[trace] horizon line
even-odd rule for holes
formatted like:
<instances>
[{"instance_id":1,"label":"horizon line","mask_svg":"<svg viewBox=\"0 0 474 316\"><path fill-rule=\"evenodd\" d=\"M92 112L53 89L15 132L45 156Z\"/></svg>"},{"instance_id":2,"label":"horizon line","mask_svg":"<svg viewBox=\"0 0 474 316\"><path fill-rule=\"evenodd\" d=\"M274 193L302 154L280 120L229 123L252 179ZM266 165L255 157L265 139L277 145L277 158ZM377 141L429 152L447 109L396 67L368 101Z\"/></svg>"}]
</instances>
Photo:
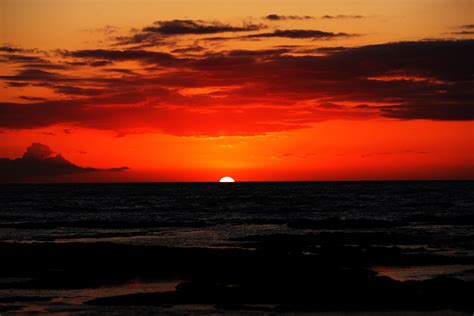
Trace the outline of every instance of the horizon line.
<instances>
[{"instance_id":1,"label":"horizon line","mask_svg":"<svg viewBox=\"0 0 474 316\"><path fill-rule=\"evenodd\" d=\"M472 179L390 179L376 180L372 179L360 180L275 180L269 181L263 180L237 181L230 183L222 183L218 181L114 181L106 182L108 181L86 182L0 182L0 185L68 185L79 184L83 185L92 184L209 184L232 185L241 183L245 184L252 183L329 183L327 182L336 183L346 183L369 182L474 182L474 178Z\"/></svg>"}]
</instances>

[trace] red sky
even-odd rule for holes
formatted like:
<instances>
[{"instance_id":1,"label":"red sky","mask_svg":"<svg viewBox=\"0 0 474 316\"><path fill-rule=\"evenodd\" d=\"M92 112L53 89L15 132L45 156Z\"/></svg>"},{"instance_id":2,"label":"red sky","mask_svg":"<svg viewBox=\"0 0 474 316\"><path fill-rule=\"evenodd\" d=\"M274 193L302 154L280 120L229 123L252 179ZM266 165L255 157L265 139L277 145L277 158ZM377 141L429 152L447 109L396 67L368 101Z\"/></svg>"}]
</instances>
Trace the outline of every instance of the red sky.
<instances>
[{"instance_id":1,"label":"red sky","mask_svg":"<svg viewBox=\"0 0 474 316\"><path fill-rule=\"evenodd\" d=\"M470 179L474 178L473 71L474 32L473 1L467 1L345 1L193 1L3 0L0 7L0 86L0 176L10 181L216 181L226 174L240 181L411 179ZM35 155L40 148L48 154ZM109 169L124 166L130 169Z\"/></svg>"}]
</instances>

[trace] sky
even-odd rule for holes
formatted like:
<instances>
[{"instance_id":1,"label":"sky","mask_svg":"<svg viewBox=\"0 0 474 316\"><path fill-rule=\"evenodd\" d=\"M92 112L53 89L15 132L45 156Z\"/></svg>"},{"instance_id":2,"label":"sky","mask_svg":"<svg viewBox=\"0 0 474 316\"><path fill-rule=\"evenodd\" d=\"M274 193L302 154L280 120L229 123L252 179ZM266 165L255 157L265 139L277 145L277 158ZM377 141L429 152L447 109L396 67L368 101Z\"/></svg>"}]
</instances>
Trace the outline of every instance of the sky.
<instances>
[{"instance_id":1,"label":"sky","mask_svg":"<svg viewBox=\"0 0 474 316\"><path fill-rule=\"evenodd\" d=\"M0 0L0 182L216 181L225 175L243 181L401 180L474 179L474 72L474 0L361 0L357 1L321 0L224 0Z\"/></svg>"}]
</instances>

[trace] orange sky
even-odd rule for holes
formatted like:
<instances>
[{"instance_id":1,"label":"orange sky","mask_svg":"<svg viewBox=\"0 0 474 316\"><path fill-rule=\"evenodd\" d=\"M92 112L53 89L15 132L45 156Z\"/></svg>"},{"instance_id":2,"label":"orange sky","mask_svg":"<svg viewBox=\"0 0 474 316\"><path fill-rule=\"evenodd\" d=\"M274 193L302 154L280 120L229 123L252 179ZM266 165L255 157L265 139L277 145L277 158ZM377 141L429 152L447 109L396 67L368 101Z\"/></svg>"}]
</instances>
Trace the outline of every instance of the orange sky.
<instances>
[{"instance_id":1,"label":"orange sky","mask_svg":"<svg viewBox=\"0 0 474 316\"><path fill-rule=\"evenodd\" d=\"M74 0L1 0L0 12L0 158L0 175L13 181L216 181L226 174L242 181L416 179L472 179L474 175L473 74L474 22L472 1L262 1L232 0L228 1ZM51 177L25 174L20 178L11 173L11 164L19 168L30 162L24 158L16 161L33 142L50 146L50 158L60 154L77 169L57 167ZM126 165L128 170L102 170Z\"/></svg>"}]
</instances>

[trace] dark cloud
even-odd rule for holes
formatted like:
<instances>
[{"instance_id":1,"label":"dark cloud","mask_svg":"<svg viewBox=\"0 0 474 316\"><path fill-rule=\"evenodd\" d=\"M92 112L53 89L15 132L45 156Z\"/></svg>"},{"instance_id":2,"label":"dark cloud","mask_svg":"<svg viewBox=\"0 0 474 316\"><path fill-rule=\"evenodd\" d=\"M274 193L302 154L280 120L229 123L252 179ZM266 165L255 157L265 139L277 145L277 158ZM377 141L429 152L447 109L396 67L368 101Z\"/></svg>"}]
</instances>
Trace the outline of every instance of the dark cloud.
<instances>
[{"instance_id":1,"label":"dark cloud","mask_svg":"<svg viewBox=\"0 0 474 316\"><path fill-rule=\"evenodd\" d=\"M135 72L129 69L115 68L107 68L102 70L102 71L107 72L119 73L124 74L133 75L137 74Z\"/></svg>"},{"instance_id":2,"label":"dark cloud","mask_svg":"<svg viewBox=\"0 0 474 316\"><path fill-rule=\"evenodd\" d=\"M16 104L0 104L0 123L3 127L17 129L43 127L52 125L61 121L74 125L92 128L117 131L122 135L139 132L155 132L180 136L237 135L250 135L263 134L269 131L283 131L307 126L306 122L292 122L291 118L301 118L299 114L285 111L276 111L272 108L262 106L244 110L241 105L228 105L218 110L201 112L197 112L184 104L176 107L156 106L126 106L104 107L99 106L83 107L87 102L80 101L58 102L53 103L28 104L21 107ZM190 102L205 100L202 96L185 98ZM220 100L216 99L215 104Z\"/></svg>"},{"instance_id":3,"label":"dark cloud","mask_svg":"<svg viewBox=\"0 0 474 316\"><path fill-rule=\"evenodd\" d=\"M229 52L228 51L228 56L250 56L259 57L257 56L265 57L269 57L279 55L290 52L290 49L281 48L280 49L276 49L258 50L233 50Z\"/></svg>"},{"instance_id":4,"label":"dark cloud","mask_svg":"<svg viewBox=\"0 0 474 316\"><path fill-rule=\"evenodd\" d=\"M346 47L341 46L337 46L335 47L328 47L308 48L298 48L298 47L293 49L294 52L302 54L325 54L339 52L346 49Z\"/></svg>"},{"instance_id":5,"label":"dark cloud","mask_svg":"<svg viewBox=\"0 0 474 316\"><path fill-rule=\"evenodd\" d=\"M39 64L24 64L23 67L27 69L28 68L35 68L46 69L63 70L72 68L69 66L71 65L63 64L43 63L37 63Z\"/></svg>"},{"instance_id":6,"label":"dark cloud","mask_svg":"<svg viewBox=\"0 0 474 316\"><path fill-rule=\"evenodd\" d=\"M34 143L28 147L24 155L20 158L12 159L4 158L0 158L0 182L22 182L39 180L64 175L99 172L104 171L123 171L129 169L126 167L106 169L88 168L81 167L74 164L67 160L60 154L55 155L53 151L48 146L38 143Z\"/></svg>"},{"instance_id":7,"label":"dark cloud","mask_svg":"<svg viewBox=\"0 0 474 316\"><path fill-rule=\"evenodd\" d=\"M44 63L48 64L51 63L47 60L43 58L36 56L27 55L13 54L5 54L1 56L6 59L6 61L14 63L26 63L24 62L33 63Z\"/></svg>"},{"instance_id":8,"label":"dark cloud","mask_svg":"<svg viewBox=\"0 0 474 316\"><path fill-rule=\"evenodd\" d=\"M459 31L457 32L453 32L450 34L457 35L473 35L474 33L474 31Z\"/></svg>"},{"instance_id":9,"label":"dark cloud","mask_svg":"<svg viewBox=\"0 0 474 316\"><path fill-rule=\"evenodd\" d=\"M0 124L1 128L16 129L33 128L50 126L62 122L72 122L73 120L72 116L78 116L82 112L81 109L82 102L78 101L49 101L47 102L39 102L27 104L13 103L0 103Z\"/></svg>"},{"instance_id":10,"label":"dark cloud","mask_svg":"<svg viewBox=\"0 0 474 316\"><path fill-rule=\"evenodd\" d=\"M454 28L458 29L462 29L460 30L447 33L447 34L458 35L473 35L474 33L473 28L474 30L474 24L467 24L465 25L461 25L457 27Z\"/></svg>"},{"instance_id":11,"label":"dark cloud","mask_svg":"<svg viewBox=\"0 0 474 316\"><path fill-rule=\"evenodd\" d=\"M127 36L119 36L115 37L116 44L114 44L118 46L123 45L136 45L132 48L142 48L158 46L163 46L167 44L160 34L153 33L147 32L140 32Z\"/></svg>"},{"instance_id":12,"label":"dark cloud","mask_svg":"<svg viewBox=\"0 0 474 316\"><path fill-rule=\"evenodd\" d=\"M106 66L112 64L112 62L108 60L97 60L99 61L94 61L88 64L92 67L101 67Z\"/></svg>"},{"instance_id":13,"label":"dark cloud","mask_svg":"<svg viewBox=\"0 0 474 316\"><path fill-rule=\"evenodd\" d=\"M102 89L92 88L84 88L75 86L65 85L51 85L50 87L57 93L67 95L88 96L98 95L104 92Z\"/></svg>"},{"instance_id":14,"label":"dark cloud","mask_svg":"<svg viewBox=\"0 0 474 316\"><path fill-rule=\"evenodd\" d=\"M20 99L26 100L29 101L43 101L47 99L40 97L21 96L20 95Z\"/></svg>"},{"instance_id":15,"label":"dark cloud","mask_svg":"<svg viewBox=\"0 0 474 316\"><path fill-rule=\"evenodd\" d=\"M325 15L320 18L325 19L361 19L365 17L361 15L360 15Z\"/></svg>"},{"instance_id":16,"label":"dark cloud","mask_svg":"<svg viewBox=\"0 0 474 316\"><path fill-rule=\"evenodd\" d=\"M346 47L341 46L338 46L334 47L320 47L316 49L316 52L321 52L328 53L338 52L346 49Z\"/></svg>"},{"instance_id":17,"label":"dark cloud","mask_svg":"<svg viewBox=\"0 0 474 316\"><path fill-rule=\"evenodd\" d=\"M314 19L314 17L306 15L302 16L294 15L282 15L274 14L270 14L268 15L263 18L272 21L292 20L301 20Z\"/></svg>"},{"instance_id":18,"label":"dark cloud","mask_svg":"<svg viewBox=\"0 0 474 316\"><path fill-rule=\"evenodd\" d=\"M10 46L0 46L0 52L14 53L18 53L26 51L25 50L21 48Z\"/></svg>"},{"instance_id":19,"label":"dark cloud","mask_svg":"<svg viewBox=\"0 0 474 316\"><path fill-rule=\"evenodd\" d=\"M88 63L84 61L67 61L65 62L67 65L76 66L84 66L88 65Z\"/></svg>"},{"instance_id":20,"label":"dark cloud","mask_svg":"<svg viewBox=\"0 0 474 316\"><path fill-rule=\"evenodd\" d=\"M463 103L446 103L434 102L430 100L426 100L415 103L399 105L400 106L386 106L380 109L383 116L387 117L407 120L418 119L426 119L447 121L466 120L474 120L474 104L469 102Z\"/></svg>"},{"instance_id":21,"label":"dark cloud","mask_svg":"<svg viewBox=\"0 0 474 316\"><path fill-rule=\"evenodd\" d=\"M7 86L12 87L24 87L30 85L29 83L25 82L18 82L12 81L14 82L6 82Z\"/></svg>"},{"instance_id":22,"label":"dark cloud","mask_svg":"<svg viewBox=\"0 0 474 316\"><path fill-rule=\"evenodd\" d=\"M234 26L218 22L212 22L188 20L172 20L170 21L158 21L154 22L154 26L151 26L143 28L143 32L147 33L158 33L162 35L175 35L198 34L211 34L229 32L244 32L260 30L264 27L263 25L249 24L245 24L241 26Z\"/></svg>"},{"instance_id":23,"label":"dark cloud","mask_svg":"<svg viewBox=\"0 0 474 316\"><path fill-rule=\"evenodd\" d=\"M48 81L62 80L63 78L62 76L56 73L46 71L38 69L26 69L19 71L16 75L10 76L0 76L0 79L10 80L27 81L50 80Z\"/></svg>"},{"instance_id":24,"label":"dark cloud","mask_svg":"<svg viewBox=\"0 0 474 316\"><path fill-rule=\"evenodd\" d=\"M156 21L152 26L148 26L139 31L135 31L135 34L127 36L120 36L115 38L117 45L136 45L136 48L141 48L165 45L169 44L169 38L182 35L205 35L221 33L226 33L247 32L261 30L267 26L260 24L245 23L241 26L235 26L215 21L213 22L197 20L168 20L166 21Z\"/></svg>"},{"instance_id":25,"label":"dark cloud","mask_svg":"<svg viewBox=\"0 0 474 316\"><path fill-rule=\"evenodd\" d=\"M97 59L101 62L106 62L117 61L134 60L141 61L148 64L154 64L171 65L178 61L178 58L170 54L161 52L156 52L144 50L113 50L97 49L95 50L88 50L66 51L62 52L63 56L88 59L92 60Z\"/></svg>"},{"instance_id":26,"label":"dark cloud","mask_svg":"<svg viewBox=\"0 0 474 316\"><path fill-rule=\"evenodd\" d=\"M42 160L46 158L47 158L53 154L53 152L48 146L38 143L34 143L26 149L26 151L23 156L23 159L32 160L30 159L37 160Z\"/></svg>"},{"instance_id":27,"label":"dark cloud","mask_svg":"<svg viewBox=\"0 0 474 316\"><path fill-rule=\"evenodd\" d=\"M433 40L429 41L402 42L354 47L313 48L305 53L303 48L293 46L285 48L254 50L236 50L217 52L206 52L181 58L169 54L143 50L87 50L64 52L64 58L85 59L88 63L98 60L136 60L144 64L143 73L138 72L133 76L109 76L101 68L96 77L71 79L66 84L59 74L36 70L0 78L8 81L17 80L49 88L61 94L70 96L39 102L5 102L0 105L0 128L9 129L35 128L61 124L111 130L121 133L155 132L176 135L249 135L307 127L316 122L337 118L367 118L385 117L404 120L417 119L440 120L473 120L474 79L472 53L474 46L474 40ZM348 102L361 106L347 106Z\"/></svg>"},{"instance_id":28,"label":"dark cloud","mask_svg":"<svg viewBox=\"0 0 474 316\"><path fill-rule=\"evenodd\" d=\"M175 53L193 53L200 52L205 50L202 46L196 45L195 45L187 47L174 49L172 52Z\"/></svg>"},{"instance_id":29,"label":"dark cloud","mask_svg":"<svg viewBox=\"0 0 474 316\"><path fill-rule=\"evenodd\" d=\"M351 75L365 76L386 75L399 75L401 74L436 78L442 80L451 80L458 81L474 79L474 73L466 69L472 69L473 64L473 60L470 56L474 48L474 40L444 41L443 40L433 41L401 42L365 46L348 49L333 53L327 59L340 66L332 70L344 76Z\"/></svg>"},{"instance_id":30,"label":"dark cloud","mask_svg":"<svg viewBox=\"0 0 474 316\"><path fill-rule=\"evenodd\" d=\"M290 30L276 30L272 32L268 33L251 34L243 37L246 38L260 38L279 37L297 39L328 39L342 37L346 37L355 36L355 34L339 33L328 32L317 30L311 30L294 29Z\"/></svg>"},{"instance_id":31,"label":"dark cloud","mask_svg":"<svg viewBox=\"0 0 474 316\"><path fill-rule=\"evenodd\" d=\"M41 51L37 49L27 49L15 46L13 45L5 44L1 46L0 47L0 52L13 53L13 54L20 53L36 53L36 54L40 53L44 53L44 51Z\"/></svg>"},{"instance_id":32,"label":"dark cloud","mask_svg":"<svg viewBox=\"0 0 474 316\"><path fill-rule=\"evenodd\" d=\"M216 36L212 37L207 37L202 39L202 40L207 41L214 41L216 42L221 41L234 40L238 40L242 38L243 37L229 37L219 36Z\"/></svg>"}]
</instances>

